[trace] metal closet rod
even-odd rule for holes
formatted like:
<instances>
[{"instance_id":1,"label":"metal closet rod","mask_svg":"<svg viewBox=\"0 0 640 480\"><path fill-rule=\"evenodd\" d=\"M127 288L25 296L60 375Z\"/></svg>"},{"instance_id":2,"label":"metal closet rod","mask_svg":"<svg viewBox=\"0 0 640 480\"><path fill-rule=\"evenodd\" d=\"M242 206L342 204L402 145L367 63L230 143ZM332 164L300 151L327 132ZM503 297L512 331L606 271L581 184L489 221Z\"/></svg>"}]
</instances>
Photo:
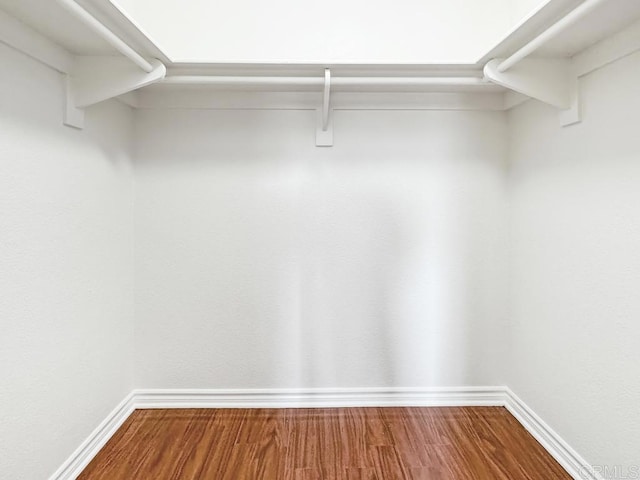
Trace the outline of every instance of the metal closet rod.
<instances>
[{"instance_id":1,"label":"metal closet rod","mask_svg":"<svg viewBox=\"0 0 640 480\"><path fill-rule=\"evenodd\" d=\"M321 87L325 85L325 76L312 77L281 76L220 76L198 75L176 75L167 77L161 82L170 84L193 85L244 86L286 86L309 87ZM337 77L331 76L331 87L340 87L395 86L399 87L408 86L484 86L492 84L479 77L355 77Z\"/></svg>"},{"instance_id":2,"label":"metal closet rod","mask_svg":"<svg viewBox=\"0 0 640 480\"><path fill-rule=\"evenodd\" d=\"M73 0L57 0L58 3L88 27L99 35L113 47L147 73L151 73L154 69L152 65L132 48L82 7Z\"/></svg>"},{"instance_id":3,"label":"metal closet rod","mask_svg":"<svg viewBox=\"0 0 640 480\"><path fill-rule=\"evenodd\" d=\"M563 31L590 13L599 6L609 0L587 0L561 19L498 65L497 70L500 72L504 72L512 67L519 62L533 53L546 43Z\"/></svg>"}]
</instances>

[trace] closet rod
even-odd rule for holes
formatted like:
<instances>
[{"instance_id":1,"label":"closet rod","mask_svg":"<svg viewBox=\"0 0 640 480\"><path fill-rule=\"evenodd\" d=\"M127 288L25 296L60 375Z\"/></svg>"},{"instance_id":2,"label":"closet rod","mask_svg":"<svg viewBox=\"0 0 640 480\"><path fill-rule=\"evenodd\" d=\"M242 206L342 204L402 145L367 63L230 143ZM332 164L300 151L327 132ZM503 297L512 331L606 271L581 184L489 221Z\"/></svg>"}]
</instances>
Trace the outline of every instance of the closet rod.
<instances>
[{"instance_id":1,"label":"closet rod","mask_svg":"<svg viewBox=\"0 0 640 480\"><path fill-rule=\"evenodd\" d=\"M107 42L143 70L148 73L152 72L154 69L152 65L109 29L73 0L57 0L57 2L87 26L103 38Z\"/></svg>"},{"instance_id":2,"label":"closet rod","mask_svg":"<svg viewBox=\"0 0 640 480\"><path fill-rule=\"evenodd\" d=\"M189 85L240 86L260 86L321 87L325 84L325 77L299 77L291 76L287 77L269 76L216 76L194 75L176 75L166 77L162 83ZM460 86L484 86L492 84L479 77L331 77L331 87L372 87L376 86L383 87Z\"/></svg>"},{"instance_id":3,"label":"closet rod","mask_svg":"<svg viewBox=\"0 0 640 480\"><path fill-rule=\"evenodd\" d=\"M520 61L529 56L543 45L563 31L590 13L599 6L609 0L587 0L573 10L538 36L521 48L508 58L499 64L497 68L498 72L504 72L512 67Z\"/></svg>"}]
</instances>

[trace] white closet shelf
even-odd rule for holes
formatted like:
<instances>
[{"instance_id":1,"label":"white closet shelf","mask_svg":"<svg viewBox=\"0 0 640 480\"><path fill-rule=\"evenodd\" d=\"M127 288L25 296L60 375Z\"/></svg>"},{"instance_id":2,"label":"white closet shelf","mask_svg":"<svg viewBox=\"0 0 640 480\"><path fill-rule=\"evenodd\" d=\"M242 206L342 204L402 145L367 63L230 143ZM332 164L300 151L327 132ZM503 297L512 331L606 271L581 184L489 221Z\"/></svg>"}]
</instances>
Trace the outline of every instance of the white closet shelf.
<instances>
[{"instance_id":1,"label":"white closet shelf","mask_svg":"<svg viewBox=\"0 0 640 480\"><path fill-rule=\"evenodd\" d=\"M390 109L394 103L408 108L412 101L425 108L432 102L435 108L476 108L507 109L527 98L534 98L553 105L563 111L562 124L570 124L580 120L577 78L611 61L640 49L640 0L550 0L526 18L477 61L463 64L323 64L190 63L176 61L129 17L108 0L0 0L0 41L20 50L67 75L69 79L66 124L82 127L82 108L108 98L119 97L133 106L150 106L153 99L172 91L180 91L187 95L222 92L275 93L288 104L311 94L323 96L322 104L327 104L329 95L350 94L360 97L353 103L362 106L369 100L378 105L382 97ZM251 98L260 98L259 104L264 105L264 95L242 99L237 95L229 95L245 107ZM219 97L212 104L233 105ZM395 94L397 98L390 103L388 95ZM476 96L486 96L481 102Z\"/></svg>"},{"instance_id":2,"label":"white closet shelf","mask_svg":"<svg viewBox=\"0 0 640 480\"><path fill-rule=\"evenodd\" d=\"M173 58L129 16L108 0L53 0L45 3L40 0L0 0L0 9L43 35L74 55L111 55L119 53L108 41L85 22L78 19L78 11L83 10L122 39L132 48L146 58L157 58L168 67L179 67L193 65ZM506 58L521 48L540 33L558 23L566 14L583 9L588 13L574 24L569 25L534 51L534 54L543 57L570 57L627 26L640 17L640 2L636 0L548 0L505 35L501 41L475 62L468 64L454 64L461 68L471 65L483 66L493 58ZM272 69L279 64L264 64L238 63L238 68L248 67ZM438 69L438 65L413 65L417 69L434 67ZM411 65L387 65L387 67L411 67ZM339 65L322 64L316 65L338 67ZM584 9L586 4L594 7ZM309 66L299 65L303 69Z\"/></svg>"}]
</instances>

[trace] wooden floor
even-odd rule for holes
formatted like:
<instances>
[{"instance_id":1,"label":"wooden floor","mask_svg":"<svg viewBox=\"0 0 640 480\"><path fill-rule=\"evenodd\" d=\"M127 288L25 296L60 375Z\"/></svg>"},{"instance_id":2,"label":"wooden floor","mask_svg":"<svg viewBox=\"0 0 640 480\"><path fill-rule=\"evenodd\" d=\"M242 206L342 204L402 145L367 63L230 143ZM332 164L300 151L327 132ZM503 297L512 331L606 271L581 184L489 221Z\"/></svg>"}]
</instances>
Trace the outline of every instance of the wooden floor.
<instances>
[{"instance_id":1,"label":"wooden floor","mask_svg":"<svg viewBox=\"0 0 640 480\"><path fill-rule=\"evenodd\" d=\"M393 480L397 479L462 480L505 479L550 480L571 478L503 407L468 408L395 408L180 410L136 410L80 476L78 480L178 480L207 479L224 480L261 479L285 480L340 479Z\"/></svg>"}]
</instances>

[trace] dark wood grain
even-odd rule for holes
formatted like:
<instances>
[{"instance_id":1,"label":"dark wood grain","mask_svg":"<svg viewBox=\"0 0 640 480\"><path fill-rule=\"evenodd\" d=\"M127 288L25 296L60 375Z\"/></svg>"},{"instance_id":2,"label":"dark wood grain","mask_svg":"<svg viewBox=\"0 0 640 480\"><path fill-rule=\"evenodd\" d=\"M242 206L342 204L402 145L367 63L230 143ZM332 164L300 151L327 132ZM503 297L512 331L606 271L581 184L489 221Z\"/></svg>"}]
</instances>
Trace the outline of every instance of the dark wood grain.
<instances>
[{"instance_id":1,"label":"dark wood grain","mask_svg":"<svg viewBox=\"0 0 640 480\"><path fill-rule=\"evenodd\" d=\"M78 480L243 480L468 480L472 479L525 480L567 480L571 478L503 407L475 407L471 408L351 408L329 409L230 409L136 410L80 476Z\"/></svg>"}]
</instances>

